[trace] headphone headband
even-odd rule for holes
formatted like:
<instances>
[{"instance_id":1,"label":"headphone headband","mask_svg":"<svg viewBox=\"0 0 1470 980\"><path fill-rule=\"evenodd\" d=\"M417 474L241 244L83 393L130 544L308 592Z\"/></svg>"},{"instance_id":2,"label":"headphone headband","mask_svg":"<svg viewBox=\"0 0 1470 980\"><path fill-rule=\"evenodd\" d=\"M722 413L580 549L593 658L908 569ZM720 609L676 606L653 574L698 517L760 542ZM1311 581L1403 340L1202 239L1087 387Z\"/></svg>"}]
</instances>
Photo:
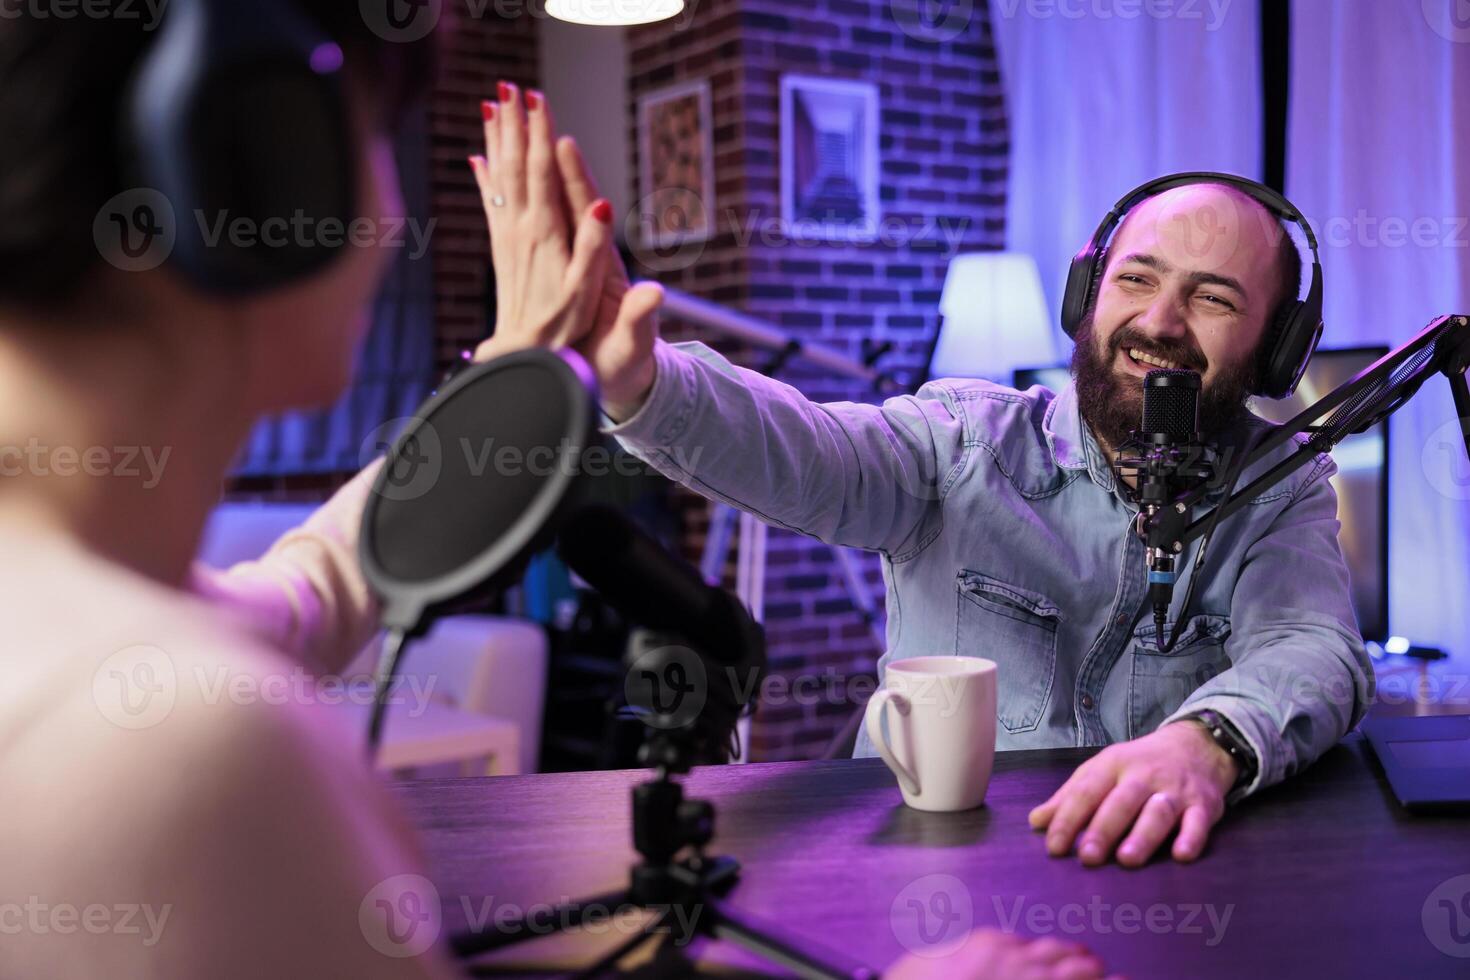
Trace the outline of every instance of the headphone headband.
<instances>
[{"instance_id":1,"label":"headphone headband","mask_svg":"<svg viewBox=\"0 0 1470 980\"><path fill-rule=\"evenodd\" d=\"M1131 190L1116 203L1093 234L1090 244L1099 248L1101 238L1112 231L1117 223L1136 205L1149 198L1177 187L1211 183L1231 186L1250 196L1280 218L1296 224L1302 229L1316 265L1318 246L1314 232L1298 210L1284 196L1264 184L1235 175L1217 172L1182 172L1154 179Z\"/></svg>"}]
</instances>

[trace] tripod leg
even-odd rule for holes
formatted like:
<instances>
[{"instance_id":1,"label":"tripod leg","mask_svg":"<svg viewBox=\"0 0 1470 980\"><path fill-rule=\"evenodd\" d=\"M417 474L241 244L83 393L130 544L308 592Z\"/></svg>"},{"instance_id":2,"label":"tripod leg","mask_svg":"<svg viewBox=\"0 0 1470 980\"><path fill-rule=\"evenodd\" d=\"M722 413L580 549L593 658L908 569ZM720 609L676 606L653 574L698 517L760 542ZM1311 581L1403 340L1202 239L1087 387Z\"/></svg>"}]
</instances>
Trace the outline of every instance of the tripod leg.
<instances>
[{"instance_id":1,"label":"tripod leg","mask_svg":"<svg viewBox=\"0 0 1470 980\"><path fill-rule=\"evenodd\" d=\"M449 944L455 956L462 959L479 955L521 942L580 925L587 911L612 912L630 905L626 892L620 891L574 901L550 908L548 916L538 924L536 917L529 915L514 919L498 919L481 927L450 935Z\"/></svg>"},{"instance_id":2,"label":"tripod leg","mask_svg":"<svg viewBox=\"0 0 1470 980\"><path fill-rule=\"evenodd\" d=\"M735 911L723 900L707 897L702 902L703 920L695 925L699 931L736 944L770 961L785 967L810 980L855 980L878 977L877 972L842 952L825 948L804 938L795 936L772 923Z\"/></svg>"},{"instance_id":3,"label":"tripod leg","mask_svg":"<svg viewBox=\"0 0 1470 980\"><path fill-rule=\"evenodd\" d=\"M660 914L652 915L640 929L617 947L584 971L577 975L581 978L595 978L610 970L617 963L638 947L654 937L656 930L662 927L670 913L666 911Z\"/></svg>"}]
</instances>

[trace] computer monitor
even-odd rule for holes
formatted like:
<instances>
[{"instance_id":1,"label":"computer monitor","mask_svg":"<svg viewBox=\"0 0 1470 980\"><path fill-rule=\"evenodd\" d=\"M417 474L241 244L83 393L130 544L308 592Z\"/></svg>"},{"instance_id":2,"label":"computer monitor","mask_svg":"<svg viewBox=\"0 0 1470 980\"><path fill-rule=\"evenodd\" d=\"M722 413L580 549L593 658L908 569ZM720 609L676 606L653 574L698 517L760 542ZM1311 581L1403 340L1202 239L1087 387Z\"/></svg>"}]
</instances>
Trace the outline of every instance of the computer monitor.
<instances>
[{"instance_id":1,"label":"computer monitor","mask_svg":"<svg viewBox=\"0 0 1470 980\"><path fill-rule=\"evenodd\" d=\"M1331 480L1338 498L1339 541L1351 575L1352 601L1364 639L1381 642L1388 637L1388 424L1383 421L1369 430L1343 439L1332 452L1339 470ZM1293 397L1283 400L1252 399L1250 409L1271 422L1284 423L1388 353L1387 347L1371 346L1316 351ZM1058 392L1071 381L1069 368L1055 366L1016 370L1013 385L1022 390L1038 384Z\"/></svg>"}]
</instances>

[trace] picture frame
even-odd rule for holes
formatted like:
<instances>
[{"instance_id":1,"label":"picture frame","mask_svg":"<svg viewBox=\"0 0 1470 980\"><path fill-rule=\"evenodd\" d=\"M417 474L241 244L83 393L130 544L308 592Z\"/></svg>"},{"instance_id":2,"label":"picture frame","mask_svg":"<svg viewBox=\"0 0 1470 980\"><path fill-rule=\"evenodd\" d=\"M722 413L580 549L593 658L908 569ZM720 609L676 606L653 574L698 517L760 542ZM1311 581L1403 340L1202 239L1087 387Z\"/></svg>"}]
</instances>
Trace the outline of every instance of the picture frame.
<instances>
[{"instance_id":1,"label":"picture frame","mask_svg":"<svg viewBox=\"0 0 1470 980\"><path fill-rule=\"evenodd\" d=\"M864 240L875 238L881 214L879 187L879 88L873 83L788 74L780 80L780 163L781 219L789 236L806 239Z\"/></svg>"},{"instance_id":2,"label":"picture frame","mask_svg":"<svg viewBox=\"0 0 1470 980\"><path fill-rule=\"evenodd\" d=\"M640 194L639 206L640 236L644 247L663 248L710 239L715 231L715 218L711 92L708 80L701 79L660 89L640 97L637 106Z\"/></svg>"}]
</instances>

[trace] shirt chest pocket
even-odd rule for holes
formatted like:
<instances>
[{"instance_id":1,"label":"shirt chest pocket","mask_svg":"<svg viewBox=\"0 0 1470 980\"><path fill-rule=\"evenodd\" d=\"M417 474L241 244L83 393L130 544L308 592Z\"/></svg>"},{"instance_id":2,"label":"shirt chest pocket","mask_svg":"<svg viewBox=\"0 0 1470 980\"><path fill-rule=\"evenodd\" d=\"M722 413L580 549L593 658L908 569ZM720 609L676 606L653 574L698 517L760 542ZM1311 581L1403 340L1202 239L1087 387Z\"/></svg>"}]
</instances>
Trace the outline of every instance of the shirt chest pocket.
<instances>
[{"instance_id":1,"label":"shirt chest pocket","mask_svg":"<svg viewBox=\"0 0 1470 980\"><path fill-rule=\"evenodd\" d=\"M1129 739L1153 732L1162 721L1179 708L1192 692L1232 665L1225 651L1225 641L1230 633L1229 617L1201 613L1191 618L1185 626L1174 649L1168 653L1159 653L1156 644L1156 628L1151 622L1136 629L1133 638L1132 663L1129 684ZM1165 624L1165 642L1176 627L1172 620Z\"/></svg>"},{"instance_id":2,"label":"shirt chest pocket","mask_svg":"<svg viewBox=\"0 0 1470 980\"><path fill-rule=\"evenodd\" d=\"M1055 673L1060 613L1056 605L1042 595L966 569L958 575L956 655L988 658L998 665L998 720L1008 732L1018 733L1036 730L1049 700Z\"/></svg>"}]
</instances>

